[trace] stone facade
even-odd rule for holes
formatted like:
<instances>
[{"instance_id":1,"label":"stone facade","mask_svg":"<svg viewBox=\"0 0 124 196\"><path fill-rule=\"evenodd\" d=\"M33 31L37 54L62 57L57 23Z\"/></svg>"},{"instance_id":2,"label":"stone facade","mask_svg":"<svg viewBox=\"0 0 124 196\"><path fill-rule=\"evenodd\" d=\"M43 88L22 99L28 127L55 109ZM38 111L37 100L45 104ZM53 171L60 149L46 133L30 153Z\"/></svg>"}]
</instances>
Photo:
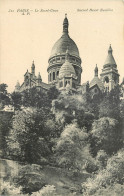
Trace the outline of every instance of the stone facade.
<instances>
[{"instance_id":1,"label":"stone facade","mask_svg":"<svg viewBox=\"0 0 124 196\"><path fill-rule=\"evenodd\" d=\"M36 77L35 72L35 67L34 60L31 67L31 72L27 71L24 76L24 81L20 87L19 81L15 87L15 91L17 91L21 92L27 89L34 87L47 91L52 85L56 85L57 88L61 91L70 91L76 93L84 94L88 90L91 92L92 96L99 93L99 92L110 91L117 85L119 84L119 76L116 63L112 53L112 49L111 44L108 50L108 55L104 64L103 67L102 71L100 75L100 79L98 76L98 68L96 65L94 72L94 77L89 84L89 82L88 82L81 85L81 78L82 68L81 64L82 62L80 57L78 48L75 42L70 38L68 29L69 27L69 23L67 17L65 14L65 18L63 24L63 33L59 40L55 43L51 51L51 54L48 61L48 66L47 70L48 74L48 84L42 82L42 79L40 73Z\"/></svg>"}]
</instances>

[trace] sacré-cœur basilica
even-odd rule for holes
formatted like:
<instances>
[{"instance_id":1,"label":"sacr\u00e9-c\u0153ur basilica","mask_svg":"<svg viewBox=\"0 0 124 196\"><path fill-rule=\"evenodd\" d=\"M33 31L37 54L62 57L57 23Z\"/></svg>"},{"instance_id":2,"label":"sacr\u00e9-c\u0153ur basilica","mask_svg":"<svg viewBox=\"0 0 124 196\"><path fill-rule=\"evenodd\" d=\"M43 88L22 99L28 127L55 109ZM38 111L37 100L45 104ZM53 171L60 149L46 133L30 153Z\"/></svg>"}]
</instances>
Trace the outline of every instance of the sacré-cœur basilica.
<instances>
[{"instance_id":1,"label":"sacr\u00e9-c\u0153ur basilica","mask_svg":"<svg viewBox=\"0 0 124 196\"><path fill-rule=\"evenodd\" d=\"M103 68L99 79L98 74L98 69L97 65L95 66L94 71L94 78L89 82L87 82L81 85L82 63L81 57L80 57L78 48L76 44L71 38L68 31L69 25L68 19L66 14L63 23L63 33L59 40L55 43L53 47L52 46L51 54L48 61L49 64L47 69L48 75L48 84L43 82L40 73L36 77L35 72L35 67L34 60L31 67L31 72L27 71L24 75L24 82L20 85L18 81L15 87L15 92L22 92L27 89L29 89L33 87L35 87L41 90L46 91L52 86L55 85L57 89L58 89L63 92L64 91L75 93L83 94L88 90L89 90L92 96L101 92L107 91L108 92L112 90L115 86L119 84L119 74L117 69L117 65L114 58L112 53L113 51L111 45L109 46L108 53L107 57L103 66Z\"/></svg>"}]
</instances>

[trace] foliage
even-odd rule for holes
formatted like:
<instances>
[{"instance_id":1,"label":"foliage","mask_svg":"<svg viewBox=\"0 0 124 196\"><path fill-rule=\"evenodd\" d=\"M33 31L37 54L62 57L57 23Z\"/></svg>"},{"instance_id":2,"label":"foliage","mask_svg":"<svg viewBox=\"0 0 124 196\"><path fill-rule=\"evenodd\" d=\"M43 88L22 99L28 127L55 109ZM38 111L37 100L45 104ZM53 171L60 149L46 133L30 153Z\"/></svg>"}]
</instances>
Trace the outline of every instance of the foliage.
<instances>
[{"instance_id":1,"label":"foliage","mask_svg":"<svg viewBox=\"0 0 124 196\"><path fill-rule=\"evenodd\" d=\"M115 183L111 186L109 186L105 188L99 189L100 190L96 191L95 196L99 196L103 195L108 196L113 196L111 195L116 196L123 196L124 194L124 185L120 185L120 184Z\"/></svg>"},{"instance_id":2,"label":"foliage","mask_svg":"<svg viewBox=\"0 0 124 196\"><path fill-rule=\"evenodd\" d=\"M100 169L101 169L105 168L107 164L108 156L104 150L99 150L97 154L96 159L98 163Z\"/></svg>"},{"instance_id":3,"label":"foliage","mask_svg":"<svg viewBox=\"0 0 124 196\"><path fill-rule=\"evenodd\" d=\"M40 160L42 156L46 157L51 153L50 146L52 147L50 142L51 134L52 134L51 129L47 124L47 120L52 118L51 115L47 113L47 111L40 109L42 110L37 110L34 108L29 108L31 109L26 109L22 111L17 111L14 117L13 121L13 125L8 138L7 137L8 149L8 153L9 153L11 157L18 159L22 161L27 161L31 163L32 163L36 162Z\"/></svg>"},{"instance_id":4,"label":"foliage","mask_svg":"<svg viewBox=\"0 0 124 196\"><path fill-rule=\"evenodd\" d=\"M123 159L124 161L123 142L124 136L123 132L124 120L124 101L120 99L118 86L109 93L100 94L99 96L94 96L92 100L89 92L84 95L64 94L60 94L55 87L51 87L48 91L49 92L39 91L35 88L30 89L20 94L15 92L10 95L15 109L15 113L13 117L6 113L2 113L0 117L0 130L4 138L1 144L5 150L5 152L7 147L8 158L16 160L23 161L26 163L34 163L31 170L29 165L23 166L19 173L18 178L14 179L17 183L17 184L22 186L23 193L28 193L33 195L31 196L40 195L48 196L51 195L58 195L56 188L52 185L46 185L45 176L40 173L41 167L35 164L45 165L50 163L54 167L61 167L62 171L70 170L70 175L82 173L92 173L90 178L82 185L83 189L83 195L107 195L105 196L113 195L120 196L124 191L123 185L124 181L124 166ZM3 84L0 88L0 95L2 106L9 103L9 96L6 89L7 85ZM6 189L6 193L11 195L11 189L17 191L17 195L21 193L18 188L13 186L10 190Z\"/></svg>"},{"instance_id":5,"label":"foliage","mask_svg":"<svg viewBox=\"0 0 124 196\"><path fill-rule=\"evenodd\" d=\"M22 196L23 194L21 192L22 187L16 187L12 184L11 184L8 182L1 182L0 196L1 195L2 196L6 195L7 196L9 195L12 196L16 195L14 196L19 196L17 195Z\"/></svg>"},{"instance_id":6,"label":"foliage","mask_svg":"<svg viewBox=\"0 0 124 196\"><path fill-rule=\"evenodd\" d=\"M10 130L12 122L12 118L13 114L11 113L2 111L1 113L0 111L0 148L3 152L3 155L5 158L6 154L6 147L7 149L6 142L6 135L7 137Z\"/></svg>"},{"instance_id":7,"label":"foliage","mask_svg":"<svg viewBox=\"0 0 124 196\"><path fill-rule=\"evenodd\" d=\"M35 88L32 88L28 90L23 91L22 96L22 105L25 107L35 107L40 108L45 107L49 107L49 103L47 95L45 92L39 90L34 87Z\"/></svg>"},{"instance_id":8,"label":"foliage","mask_svg":"<svg viewBox=\"0 0 124 196\"><path fill-rule=\"evenodd\" d=\"M72 123L73 120L76 119L78 124L80 128L83 128L84 126L88 129L86 130L90 130L94 117L92 113L91 114L87 104L85 97L82 97L82 95L71 95L65 94L64 96L62 95L59 96L58 99L54 100L54 102L52 104L53 107L52 108L56 118L56 120L61 122L65 126L67 124Z\"/></svg>"},{"instance_id":9,"label":"foliage","mask_svg":"<svg viewBox=\"0 0 124 196\"><path fill-rule=\"evenodd\" d=\"M31 194L33 192L39 191L46 183L44 179L46 179L43 177L45 176L40 174L33 172L29 173L25 173L23 176L19 176L17 182L19 184L22 186L22 191L23 193L27 193Z\"/></svg>"},{"instance_id":10,"label":"foliage","mask_svg":"<svg viewBox=\"0 0 124 196\"><path fill-rule=\"evenodd\" d=\"M124 182L124 161L123 163L124 157L124 153L123 149L116 154L115 155L108 159L106 169L100 170L99 173L92 178L88 178L88 180L82 185L83 187L83 192L85 192L85 195L93 195L98 191L99 193L101 189L106 188L108 189L115 184L121 184L121 186ZM117 190L115 189L114 189L115 191ZM110 186L109 188L107 187Z\"/></svg>"},{"instance_id":11,"label":"foliage","mask_svg":"<svg viewBox=\"0 0 124 196\"><path fill-rule=\"evenodd\" d=\"M97 173L97 172L99 168L99 166L97 162L94 158L90 157L89 157L88 161L86 161L84 166L83 167L84 170L85 168L86 172L91 173Z\"/></svg>"},{"instance_id":12,"label":"foliage","mask_svg":"<svg viewBox=\"0 0 124 196\"><path fill-rule=\"evenodd\" d=\"M117 120L108 117L104 117L97 120L96 119L92 125L91 135L90 139L91 147L91 151L93 155L96 155L99 150L104 150L107 154L111 155L112 154L121 148L123 143L122 138L122 133Z\"/></svg>"},{"instance_id":13,"label":"foliage","mask_svg":"<svg viewBox=\"0 0 124 196\"><path fill-rule=\"evenodd\" d=\"M50 102L55 99L57 99L60 94L60 93L56 87L57 86L53 86L48 90L47 94L48 98L50 101Z\"/></svg>"},{"instance_id":14,"label":"foliage","mask_svg":"<svg viewBox=\"0 0 124 196\"><path fill-rule=\"evenodd\" d=\"M55 149L56 153L56 160L59 166L66 167L70 169L74 169L78 170L82 169L82 168L85 163L89 158L90 157L89 150L87 143L88 136L86 132L86 130L82 129L84 130L79 129L77 125L75 123L73 124L67 125L64 130L61 134L60 138L58 139L57 144Z\"/></svg>"},{"instance_id":15,"label":"foliage","mask_svg":"<svg viewBox=\"0 0 124 196\"><path fill-rule=\"evenodd\" d=\"M52 100L57 98L59 94L58 89L57 91L56 87L52 87L46 92L42 90L38 90L37 88L33 87L33 88L23 91L22 96L22 105L25 107L30 107L45 108L51 108L51 104Z\"/></svg>"},{"instance_id":16,"label":"foliage","mask_svg":"<svg viewBox=\"0 0 124 196\"><path fill-rule=\"evenodd\" d=\"M8 87L7 84L2 83L1 85L0 83L0 109L3 109L5 105L9 105L10 103L10 97L9 96L6 88Z\"/></svg>"},{"instance_id":17,"label":"foliage","mask_svg":"<svg viewBox=\"0 0 124 196\"><path fill-rule=\"evenodd\" d=\"M120 90L118 85L117 87L116 87L109 92L109 93L104 95L103 99L100 104L99 115L99 117L108 117L116 119L118 119L119 121L120 117Z\"/></svg>"},{"instance_id":18,"label":"foliage","mask_svg":"<svg viewBox=\"0 0 124 196\"><path fill-rule=\"evenodd\" d=\"M15 110L20 110L20 109L22 105L22 97L21 93L17 92L14 92L11 94L12 104L14 106Z\"/></svg>"},{"instance_id":19,"label":"foliage","mask_svg":"<svg viewBox=\"0 0 124 196\"><path fill-rule=\"evenodd\" d=\"M36 192L35 191L32 195L31 193L31 196L42 196L40 195L45 196L53 196L57 195L55 186L53 185L47 185L43 187L40 191ZM59 194L58 196L60 196Z\"/></svg>"},{"instance_id":20,"label":"foliage","mask_svg":"<svg viewBox=\"0 0 124 196\"><path fill-rule=\"evenodd\" d=\"M94 114L94 119L98 119L99 117L99 113L100 105L103 100L103 99L106 94L107 93L103 93L99 92L99 94L94 95L91 99L91 95L92 94L88 93L88 102L87 100L88 107L90 112Z\"/></svg>"},{"instance_id":21,"label":"foliage","mask_svg":"<svg viewBox=\"0 0 124 196\"><path fill-rule=\"evenodd\" d=\"M0 92L4 94L7 94L7 92L6 88L8 87L7 84L2 83L1 85L0 83Z\"/></svg>"}]
</instances>

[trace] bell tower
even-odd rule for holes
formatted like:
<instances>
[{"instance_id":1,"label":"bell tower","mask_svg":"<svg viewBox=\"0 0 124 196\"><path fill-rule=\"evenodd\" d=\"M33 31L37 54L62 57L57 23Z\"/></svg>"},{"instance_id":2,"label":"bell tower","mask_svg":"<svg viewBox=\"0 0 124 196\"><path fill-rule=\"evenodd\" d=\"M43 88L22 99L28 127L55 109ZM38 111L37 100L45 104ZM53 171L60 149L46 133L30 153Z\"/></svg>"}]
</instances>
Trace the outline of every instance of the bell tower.
<instances>
[{"instance_id":1,"label":"bell tower","mask_svg":"<svg viewBox=\"0 0 124 196\"><path fill-rule=\"evenodd\" d=\"M111 45L110 46L108 50L108 55L105 62L103 66L102 73L100 74L102 83L103 83L104 87L104 91L107 91L108 92L112 90L117 84L118 86L119 80L119 76L117 68L117 65L114 58L112 53L113 51Z\"/></svg>"}]
</instances>

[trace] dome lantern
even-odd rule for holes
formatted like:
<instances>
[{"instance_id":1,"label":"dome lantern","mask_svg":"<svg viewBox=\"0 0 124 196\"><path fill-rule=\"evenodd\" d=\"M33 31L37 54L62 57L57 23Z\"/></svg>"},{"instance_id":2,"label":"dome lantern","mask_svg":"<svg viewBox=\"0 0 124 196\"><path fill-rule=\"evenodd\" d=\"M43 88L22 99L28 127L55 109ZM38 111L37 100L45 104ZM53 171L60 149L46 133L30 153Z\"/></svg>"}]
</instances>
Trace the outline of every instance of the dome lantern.
<instances>
[{"instance_id":1,"label":"dome lantern","mask_svg":"<svg viewBox=\"0 0 124 196\"><path fill-rule=\"evenodd\" d=\"M63 34L68 34L68 30L69 22L68 24L67 14L65 14L65 18L63 22Z\"/></svg>"}]
</instances>

